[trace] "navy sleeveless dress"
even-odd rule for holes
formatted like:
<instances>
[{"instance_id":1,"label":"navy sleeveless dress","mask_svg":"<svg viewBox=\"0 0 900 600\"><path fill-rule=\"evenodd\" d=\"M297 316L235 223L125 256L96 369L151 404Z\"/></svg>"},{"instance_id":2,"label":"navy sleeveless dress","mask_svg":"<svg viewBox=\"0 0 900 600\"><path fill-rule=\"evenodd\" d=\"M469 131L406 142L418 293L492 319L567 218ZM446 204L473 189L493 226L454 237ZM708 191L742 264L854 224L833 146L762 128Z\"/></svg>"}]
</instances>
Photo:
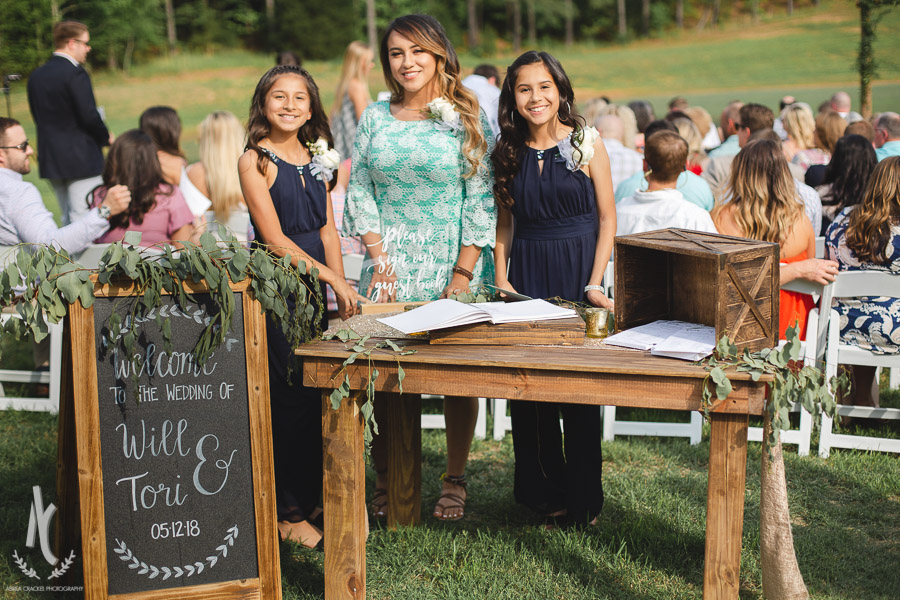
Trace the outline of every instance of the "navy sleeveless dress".
<instances>
[{"instance_id":1,"label":"navy sleeveless dress","mask_svg":"<svg viewBox=\"0 0 900 600\"><path fill-rule=\"evenodd\" d=\"M322 479L321 397L319 389L302 386L301 365L293 356L288 342L279 325L267 316L266 320L276 496L278 519L295 522L305 520L318 504L321 495ZM324 247L318 230L327 223L327 194L324 182L311 175L308 165L292 165L264 148L266 154L278 168L276 179L269 189L282 232L315 260L325 263ZM323 329L327 328L327 319L323 311L320 317ZM288 365L295 360L289 382L287 377ZM292 310L294 306L294 298L288 298Z\"/></svg>"},{"instance_id":2,"label":"navy sleeveless dress","mask_svg":"<svg viewBox=\"0 0 900 600\"><path fill-rule=\"evenodd\" d=\"M541 151L526 147L521 159L520 170L513 180L511 190L514 203L511 209L515 225L508 272L509 283L520 293L536 298L560 297L583 302L593 264L598 232L598 218L594 188L591 180L582 170L570 171L557 146ZM599 514L603 503L600 407L561 402L557 404L522 401L511 401L511 411L515 457L514 494L517 501L545 515L566 509L568 522L585 524ZM560 411L564 422L565 444L559 425Z\"/></svg>"}]
</instances>

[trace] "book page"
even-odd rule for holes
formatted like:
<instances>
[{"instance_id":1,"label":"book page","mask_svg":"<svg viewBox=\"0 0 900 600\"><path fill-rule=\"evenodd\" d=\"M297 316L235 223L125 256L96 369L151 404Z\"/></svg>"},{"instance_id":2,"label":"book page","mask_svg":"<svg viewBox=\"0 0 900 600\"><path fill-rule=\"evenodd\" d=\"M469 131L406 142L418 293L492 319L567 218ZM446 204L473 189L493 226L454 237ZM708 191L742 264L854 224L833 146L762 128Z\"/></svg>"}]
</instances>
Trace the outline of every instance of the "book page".
<instances>
[{"instance_id":1,"label":"book page","mask_svg":"<svg viewBox=\"0 0 900 600\"><path fill-rule=\"evenodd\" d=\"M680 330L656 345L651 351L651 355L664 356L693 361L699 360L711 354L716 344L714 327L702 325L691 325Z\"/></svg>"},{"instance_id":2,"label":"book page","mask_svg":"<svg viewBox=\"0 0 900 600\"><path fill-rule=\"evenodd\" d=\"M409 311L389 317L376 319L378 321L406 334L410 334L461 325L481 322L490 320L490 314L473 304L468 304L448 299L441 299L424 305Z\"/></svg>"},{"instance_id":3,"label":"book page","mask_svg":"<svg viewBox=\"0 0 900 600\"><path fill-rule=\"evenodd\" d=\"M604 340L606 344L641 350L649 350L673 334L694 324L676 320L658 320L658 321L626 330L608 337Z\"/></svg>"},{"instance_id":4,"label":"book page","mask_svg":"<svg viewBox=\"0 0 900 600\"><path fill-rule=\"evenodd\" d=\"M477 303L473 305L490 314L492 324L505 323L539 321L574 317L578 315L573 309L561 307L540 299L507 303L505 302Z\"/></svg>"}]
</instances>

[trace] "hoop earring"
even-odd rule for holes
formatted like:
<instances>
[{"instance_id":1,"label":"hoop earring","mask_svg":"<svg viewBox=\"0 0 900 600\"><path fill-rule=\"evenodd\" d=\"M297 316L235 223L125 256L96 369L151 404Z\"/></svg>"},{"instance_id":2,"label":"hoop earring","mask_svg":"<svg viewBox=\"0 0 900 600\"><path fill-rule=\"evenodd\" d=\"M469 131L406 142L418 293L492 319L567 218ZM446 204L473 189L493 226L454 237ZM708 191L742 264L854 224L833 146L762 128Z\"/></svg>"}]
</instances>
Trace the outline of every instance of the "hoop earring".
<instances>
[{"instance_id":1,"label":"hoop earring","mask_svg":"<svg viewBox=\"0 0 900 600\"><path fill-rule=\"evenodd\" d=\"M565 119L568 119L571 115L571 107L570 103L566 100L566 114ZM558 119L560 122L564 122L564 119L562 115L562 111L558 111L557 115Z\"/></svg>"},{"instance_id":2,"label":"hoop earring","mask_svg":"<svg viewBox=\"0 0 900 600\"><path fill-rule=\"evenodd\" d=\"M515 116L516 112L515 110L511 110L510 113L510 120L514 125L515 121Z\"/></svg>"}]
</instances>

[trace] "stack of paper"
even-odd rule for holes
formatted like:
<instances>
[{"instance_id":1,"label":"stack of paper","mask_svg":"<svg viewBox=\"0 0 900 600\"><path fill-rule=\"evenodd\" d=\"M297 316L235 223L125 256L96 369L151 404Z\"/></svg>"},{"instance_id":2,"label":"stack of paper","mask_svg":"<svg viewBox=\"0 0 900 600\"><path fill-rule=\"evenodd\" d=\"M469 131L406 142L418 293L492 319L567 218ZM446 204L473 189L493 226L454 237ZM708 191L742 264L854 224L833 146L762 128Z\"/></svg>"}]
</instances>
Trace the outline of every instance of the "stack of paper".
<instances>
[{"instance_id":1,"label":"stack of paper","mask_svg":"<svg viewBox=\"0 0 900 600\"><path fill-rule=\"evenodd\" d=\"M603 341L607 344L642 350L650 350L653 355L664 356L693 361L701 359L711 354L715 347L715 328L676 320L660 320L649 324L633 328L608 337Z\"/></svg>"},{"instance_id":2,"label":"stack of paper","mask_svg":"<svg viewBox=\"0 0 900 600\"><path fill-rule=\"evenodd\" d=\"M468 304L448 299L442 299L394 316L377 319L378 321L407 334L434 330L482 322L501 323L526 322L568 318L578 316L574 310L560 307L540 299L511 303L497 302Z\"/></svg>"}]
</instances>

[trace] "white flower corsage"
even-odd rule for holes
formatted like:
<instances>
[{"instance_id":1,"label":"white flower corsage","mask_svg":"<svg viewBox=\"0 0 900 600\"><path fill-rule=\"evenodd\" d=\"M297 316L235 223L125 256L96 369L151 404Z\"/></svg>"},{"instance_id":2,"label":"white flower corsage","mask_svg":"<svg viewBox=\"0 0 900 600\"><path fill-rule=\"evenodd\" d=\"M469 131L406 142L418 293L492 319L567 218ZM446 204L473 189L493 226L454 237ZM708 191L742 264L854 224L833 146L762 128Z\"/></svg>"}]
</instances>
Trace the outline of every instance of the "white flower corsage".
<instances>
[{"instance_id":1,"label":"white flower corsage","mask_svg":"<svg viewBox=\"0 0 900 600\"><path fill-rule=\"evenodd\" d=\"M307 145L312 156L310 171L316 178L328 182L332 180L334 173L339 167L341 158L339 153L333 148L329 148L327 140L321 137L314 142L308 142Z\"/></svg>"},{"instance_id":2,"label":"white flower corsage","mask_svg":"<svg viewBox=\"0 0 900 600\"><path fill-rule=\"evenodd\" d=\"M460 130L462 126L459 114L452 103L442 97L437 97L426 105L429 115L434 121L437 128L441 130L455 133Z\"/></svg>"},{"instance_id":3,"label":"white flower corsage","mask_svg":"<svg viewBox=\"0 0 900 600\"><path fill-rule=\"evenodd\" d=\"M591 126L573 131L570 135L558 143L560 155L566 160L567 168L573 172L590 163L594 153L594 145L596 141L600 136L599 132ZM578 142L578 152L579 159L577 162L575 158L576 151L572 143L573 138Z\"/></svg>"}]
</instances>

